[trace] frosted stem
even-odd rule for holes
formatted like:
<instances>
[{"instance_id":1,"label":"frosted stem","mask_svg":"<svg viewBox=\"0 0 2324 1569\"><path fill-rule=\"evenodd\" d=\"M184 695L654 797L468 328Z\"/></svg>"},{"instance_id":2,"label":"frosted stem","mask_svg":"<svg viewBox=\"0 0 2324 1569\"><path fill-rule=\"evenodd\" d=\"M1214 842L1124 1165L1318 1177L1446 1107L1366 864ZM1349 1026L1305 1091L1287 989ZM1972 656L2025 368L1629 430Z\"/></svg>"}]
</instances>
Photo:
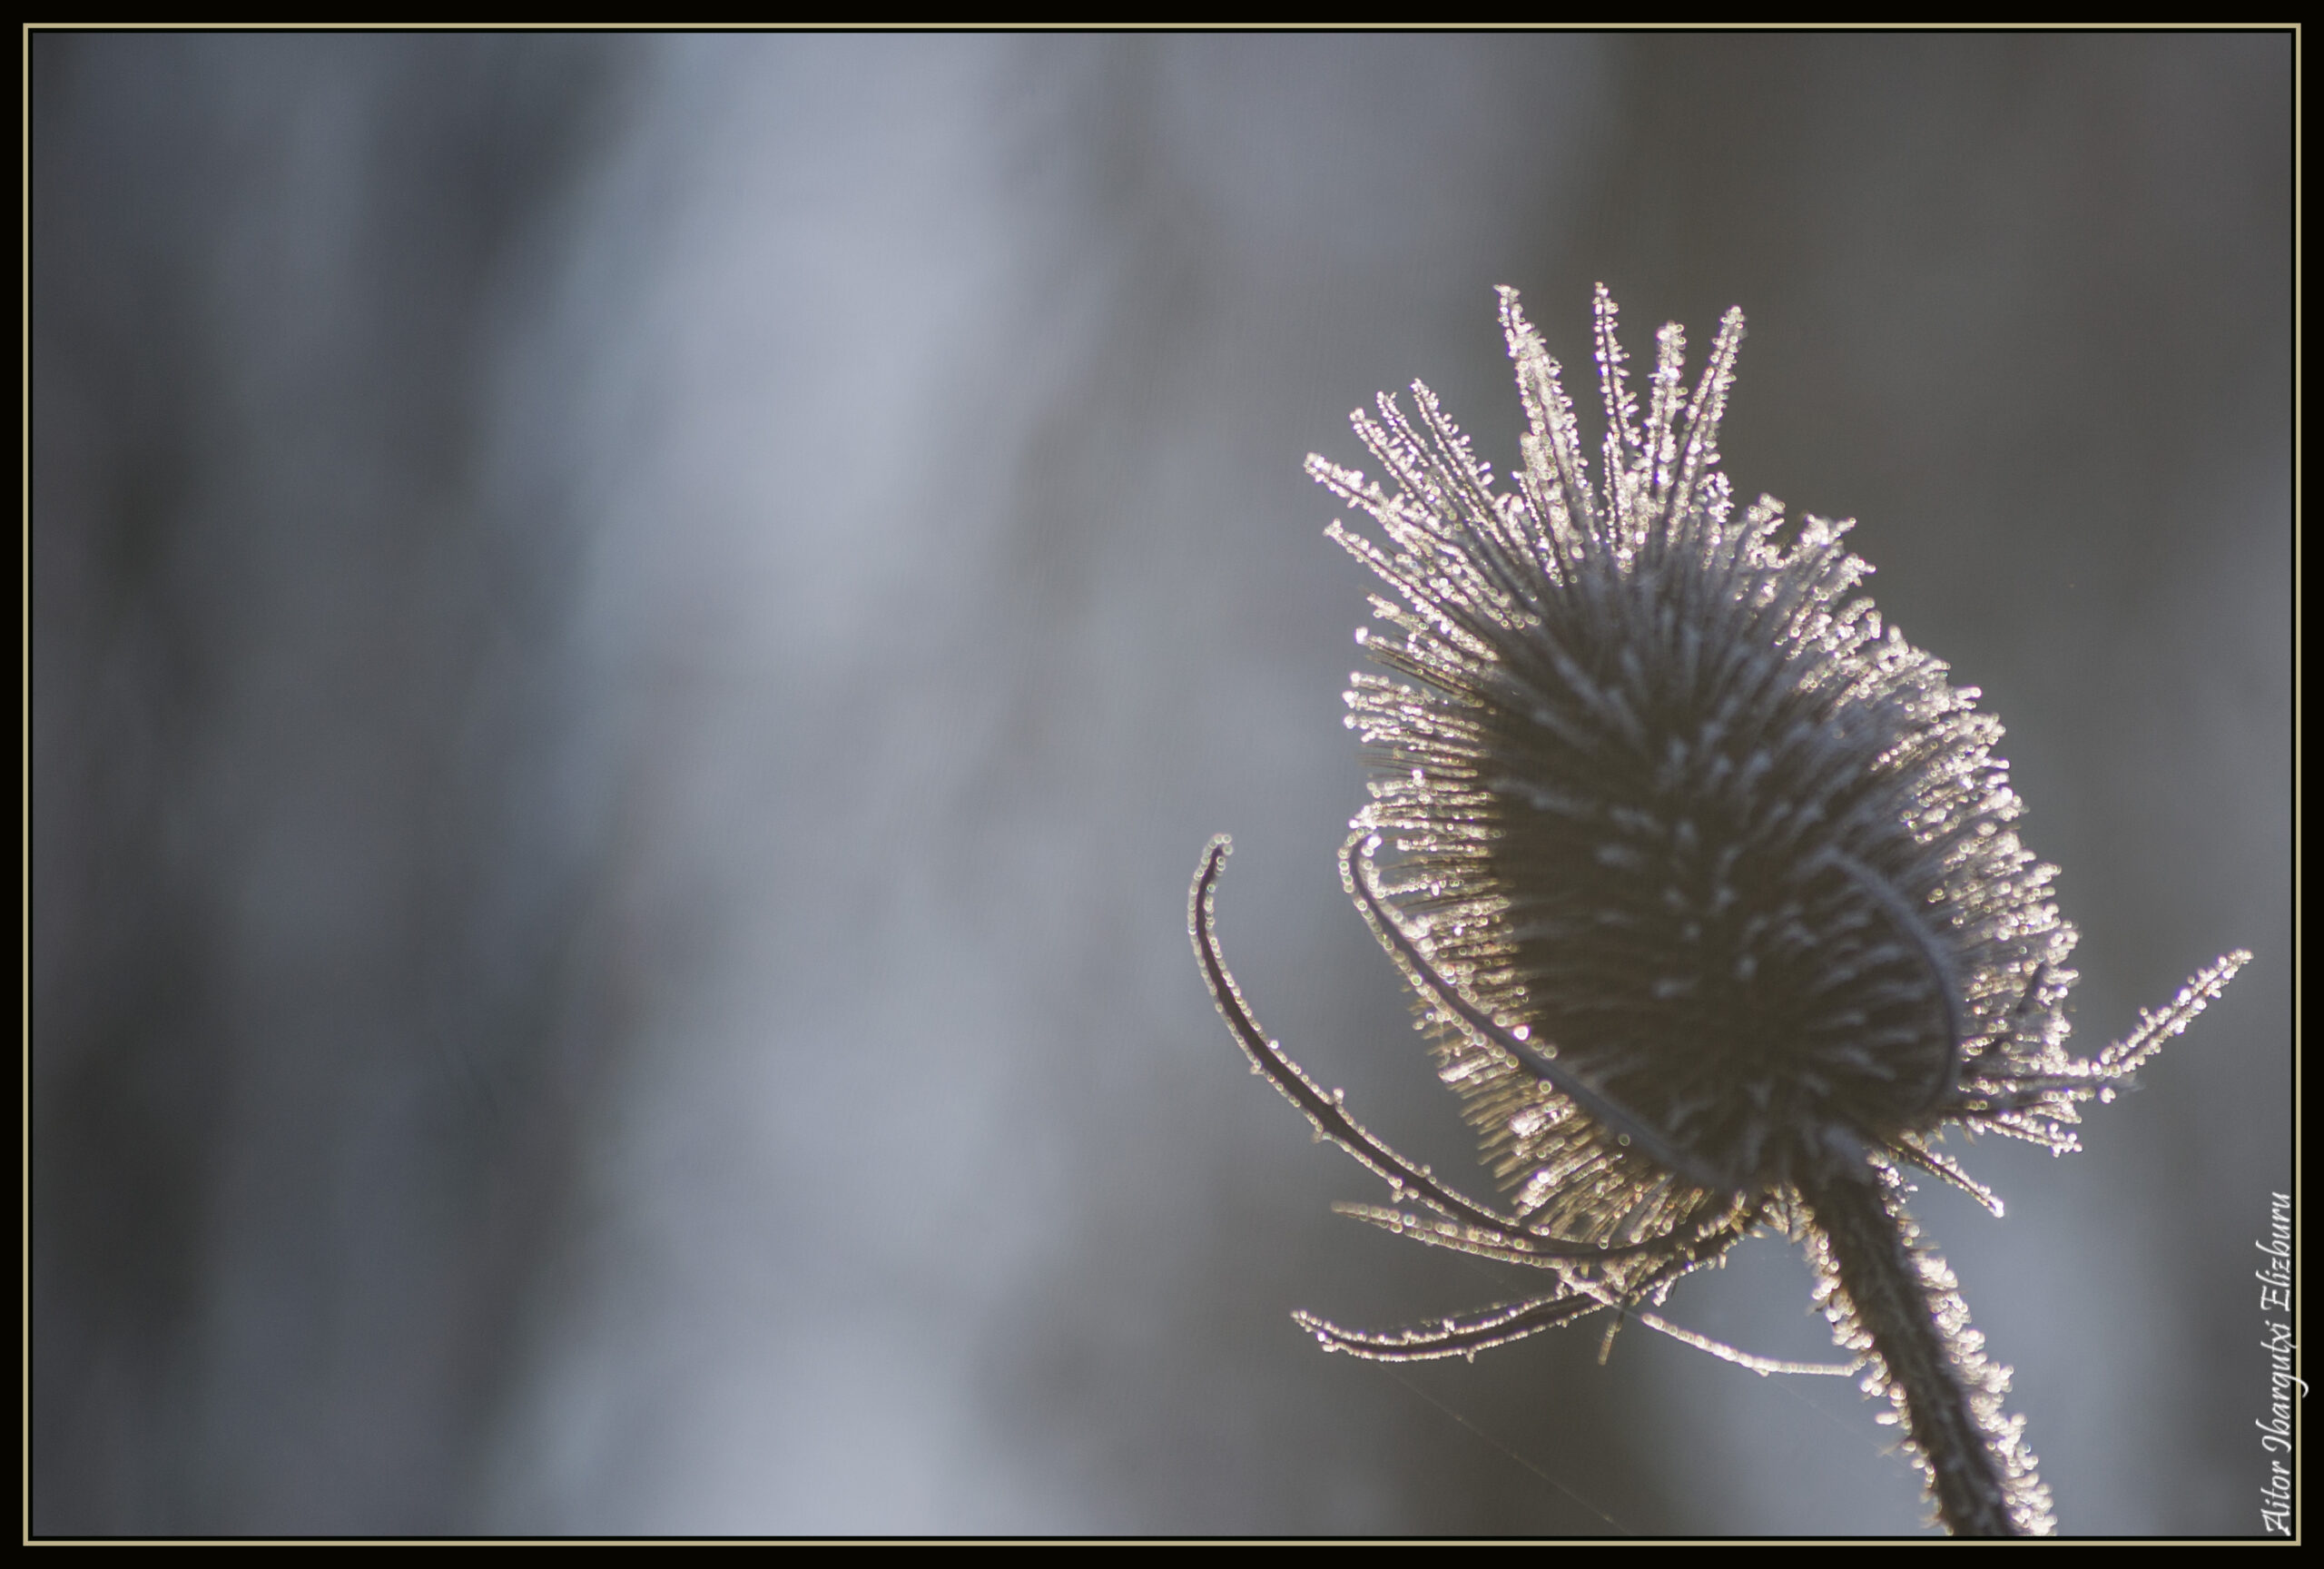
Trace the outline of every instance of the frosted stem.
<instances>
[{"instance_id":1,"label":"frosted stem","mask_svg":"<svg viewBox=\"0 0 2324 1569\"><path fill-rule=\"evenodd\" d=\"M1872 1172L1861 1168L1834 1169L1799 1183L1814 1222L1827 1238L1840 1286L1900 1398L1910 1437L1928 1466L1940 1520L1955 1536L2016 1536L2002 1465L1974 1412L1930 1295Z\"/></svg>"}]
</instances>

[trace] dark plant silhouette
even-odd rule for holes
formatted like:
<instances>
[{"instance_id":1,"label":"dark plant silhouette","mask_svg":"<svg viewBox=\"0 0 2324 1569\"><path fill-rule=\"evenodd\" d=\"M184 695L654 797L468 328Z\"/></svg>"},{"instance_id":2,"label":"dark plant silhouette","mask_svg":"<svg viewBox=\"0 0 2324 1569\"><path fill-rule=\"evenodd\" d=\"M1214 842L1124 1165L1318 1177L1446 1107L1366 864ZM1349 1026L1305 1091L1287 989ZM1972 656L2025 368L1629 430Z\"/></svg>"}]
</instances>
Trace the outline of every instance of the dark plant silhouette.
<instances>
[{"instance_id":1,"label":"dark plant silhouette","mask_svg":"<svg viewBox=\"0 0 2324 1569\"><path fill-rule=\"evenodd\" d=\"M1252 1061L1327 1135L1392 1185L1393 1203L1341 1210L1426 1242L1551 1271L1545 1294L1404 1330L1359 1332L1299 1314L1325 1347L1387 1360L1470 1354L1610 1307L1648 1320L1673 1283L1762 1228L1804 1241L1837 1338L1897 1414L1944 1525L1957 1534L2042 1534L2053 1527L2049 1497L1947 1268L1920 1245L1901 1173L1917 1167L2002 1208L1938 1146L1954 1125L2073 1150L2079 1102L2104 1099L2216 997L2248 953L2223 956L2094 1060L2065 1051L2073 933L2049 897L2054 873L2021 844L1998 723L1854 590L1870 568L1841 548L1848 525L1809 517L1793 532L1772 498L1736 518L1715 443L1743 328L1730 311L1691 396L1681 383L1683 333L1665 326L1641 414L1601 288L1595 343L1607 417L1602 478L1592 483L1560 371L1505 289L1502 316L1529 423L1516 486L1501 490L1423 385L1413 422L1386 396L1354 423L1396 490L1313 457L1309 472L1379 525L1380 541L1334 524L1330 534L1395 592L1372 604L1387 635L1358 636L1387 675L1356 675L1347 703L1376 773L1342 856L1347 891L1409 982L1438 1061L1512 1199L1507 1212L1466 1198L1379 1141L1267 1039L1227 971L1211 924L1225 838L1206 850L1189 902L1195 948L1222 1013Z\"/></svg>"}]
</instances>

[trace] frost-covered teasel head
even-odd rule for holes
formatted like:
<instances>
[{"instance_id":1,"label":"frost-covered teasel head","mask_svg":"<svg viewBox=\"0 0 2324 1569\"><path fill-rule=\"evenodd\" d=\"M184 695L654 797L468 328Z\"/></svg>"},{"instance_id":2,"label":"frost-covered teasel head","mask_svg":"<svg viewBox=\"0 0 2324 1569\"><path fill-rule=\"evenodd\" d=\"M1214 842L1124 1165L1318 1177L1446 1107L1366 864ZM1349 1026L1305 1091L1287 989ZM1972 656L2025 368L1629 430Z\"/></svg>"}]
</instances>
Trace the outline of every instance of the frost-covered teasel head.
<instances>
[{"instance_id":1,"label":"frost-covered teasel head","mask_svg":"<svg viewBox=\"0 0 2324 1569\"><path fill-rule=\"evenodd\" d=\"M1517 485L1500 492L1423 386L1412 421L1389 400L1354 422L1395 491L1316 458L1310 472L1377 521L1384 544L1334 526L1330 533L1395 591L1373 604L1387 631L1358 635L1387 676L1356 676L1348 715L1378 768L1359 823L1400 854L1383 888L1415 960L1506 1028L1439 1031L1445 1065L1524 1212L1597 1240L1624 1241L1684 1226L1707 1194L1774 1197L1816 1163L1876 1153L1925 1165L1933 1134L1955 1120L2072 1149L2074 1101L2110 1076L2063 1053L2072 930L2051 900L2054 875L2021 844L1998 723L1856 590L1871 568L1842 548L1849 525L1810 517L1795 530L1768 497L1738 517L1715 443L1743 326L1730 311L1691 397L1681 382L1682 331L1665 326L1642 417L1602 289L1596 336L1607 422L1601 484L1593 484L1557 366L1505 290L1502 319L1529 419Z\"/></svg>"},{"instance_id":2,"label":"frost-covered teasel head","mask_svg":"<svg viewBox=\"0 0 2324 1569\"><path fill-rule=\"evenodd\" d=\"M1919 1251L1899 1199L1901 1165L1925 1169L2001 1207L1935 1146L1949 1123L2072 1150L2078 1102L2111 1090L2202 1010L2247 955L2219 960L2123 1042L2088 1061L2064 1051L2073 933L2050 897L2054 873L2023 846L1997 723L1858 592L1871 568L1842 548L1848 525L1809 517L1795 528L1771 498L1738 513L1716 444L1743 326L1730 311L1692 390L1682 383L1683 332L1665 326L1640 409L1601 287L1595 337L1607 427L1595 478L1557 367L1506 289L1501 314L1528 421L1515 485L1501 488L1423 385L1411 419L1386 395L1354 422L1386 484L1314 457L1309 472L1376 524L1377 538L1334 523L1329 533L1387 586L1360 641L1384 674L1358 674L1346 701L1376 773L1343 859L1349 892L1410 982L1443 1081L1455 1089L1515 1211L1506 1216L1453 1192L1377 1141L1267 1041L1225 970L1207 918L1225 842L1205 857L1189 920L1214 994L1253 1061L1330 1136L1433 1214L1353 1207L1350 1212L1429 1241L1557 1270L1556 1294L1386 1336L1301 1319L1333 1347L1398 1358L1473 1351L1611 1305L1631 1309L1764 1224L1808 1237L1841 1337L1897 1403L1947 1524L1963 1530L2042 1529L2049 1513L2015 1427L1999 1410L2006 1373L1984 1362L1943 1263Z\"/></svg>"}]
</instances>

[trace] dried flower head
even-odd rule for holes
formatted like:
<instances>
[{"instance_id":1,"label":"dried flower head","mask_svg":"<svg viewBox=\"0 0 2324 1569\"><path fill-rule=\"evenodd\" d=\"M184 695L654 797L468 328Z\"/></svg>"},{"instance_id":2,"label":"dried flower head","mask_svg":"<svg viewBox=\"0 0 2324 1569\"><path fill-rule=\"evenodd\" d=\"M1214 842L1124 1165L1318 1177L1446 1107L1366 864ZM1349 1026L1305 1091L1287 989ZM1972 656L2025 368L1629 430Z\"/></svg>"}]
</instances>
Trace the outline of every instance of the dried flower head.
<instances>
[{"instance_id":1,"label":"dried flower head","mask_svg":"<svg viewBox=\"0 0 2324 1569\"><path fill-rule=\"evenodd\" d=\"M1805 1239L1837 1337L1897 1410L1945 1525L1975 1534L2047 1530L2049 1502L1947 1269L1918 1247L1900 1171L1918 1167L2002 1208L1936 1146L1950 1124L2072 1150L2079 1102L2113 1090L2216 996L2247 954L2221 959L2094 1061L2065 1051L2073 932L2049 896L2054 873L2022 845L1997 723L1855 590L1871 568L1841 548L1848 525L1809 517L1794 530L1767 497L1737 519L1715 442L1743 329L1731 310L1691 394L1682 384L1683 332L1664 327L1641 417L1602 287L1595 338L1607 420L1601 479L1593 483L1558 367L1504 288L1502 318L1528 421L1516 487L1501 490L1423 385L1413 421L1385 395L1354 424L1395 489L1314 457L1308 471L1379 526L1380 540L1333 525L1329 533L1393 591L1371 602L1386 633L1356 634L1385 675L1358 674L1346 700L1376 774L1342 857L1349 893L1409 981L1443 1080L1459 1093L1512 1211L1468 1199L1378 1141L1265 1036L1223 963L1210 919L1225 839L1206 852L1190 899L1191 934L1219 1007L1252 1061L1327 1134L1392 1184L1395 1205L1341 1209L1421 1240L1553 1271L1555 1290L1439 1323L1380 1334L1299 1317L1327 1347L1390 1359L1472 1353L1610 1307L1667 1329L1644 1306L1757 1229ZM1684 1337L1765 1371L1780 1366Z\"/></svg>"}]
</instances>

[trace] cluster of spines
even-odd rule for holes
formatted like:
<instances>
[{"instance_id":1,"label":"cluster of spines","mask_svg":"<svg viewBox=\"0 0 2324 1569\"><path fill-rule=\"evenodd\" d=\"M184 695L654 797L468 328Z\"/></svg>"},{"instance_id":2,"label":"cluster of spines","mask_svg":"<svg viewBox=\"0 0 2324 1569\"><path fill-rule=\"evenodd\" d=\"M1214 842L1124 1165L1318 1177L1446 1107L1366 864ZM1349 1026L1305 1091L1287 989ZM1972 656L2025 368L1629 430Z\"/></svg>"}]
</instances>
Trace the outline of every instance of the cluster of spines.
<instances>
[{"instance_id":1,"label":"cluster of spines","mask_svg":"<svg viewBox=\"0 0 2324 1569\"><path fill-rule=\"evenodd\" d=\"M1763 498L1736 528L1716 441L1741 328L1730 313L1691 399L1680 381L1681 333L1664 329L1642 423L1607 298L1598 299L1597 348L1608 412L1603 492L1592 482L1557 368L1506 291L1502 310L1529 422L1516 491L1499 491L1426 388L1414 386L1415 424L1389 398L1354 423L1398 488L1315 459L1310 472L1379 523L1390 550L1334 523L1329 534L1397 592L1371 603L1393 636L1358 635L1390 676L1357 675L1349 717L1378 764L1372 803L1356 825L1390 834L1404 855L1393 890L1443 970L1506 1004L1523 1001L1526 980L1512 970L1510 894L1490 875L1494 848L1512 809L1618 815L1583 783L1510 774L1507 725L1530 725L1587 748L1591 729L1644 745L1638 654L1628 647L1611 669L1583 669L1561 631L1576 618L1610 625L1651 614L1707 697L1706 727L1762 717L1780 702L1793 715L1788 730L1758 739L1758 765L1790 749L1832 789L1875 772L1886 784L1856 802L1890 863L1876 869L1926 903L1959 982L1966 1079L1994 1110L2008 1079L2047 1070L2022 1050L2063 1033L2052 1019L2004 1021L2033 976L2059 975L2073 935L2043 896L2053 869L2034 864L2008 826L2022 810L1992 749L2000 730L1937 661L1910 645L1853 590L1870 569L1839 547L1847 526L1808 518L1787 549L1781 505ZM1437 1030L1445 1079L1466 1094L1503 1176L1531 1174L1520 1195L1562 1192L1568 1219L1588 1223L1584 1192L1616 1204L1622 1186L1606 1170L1620 1157L1526 1136L1552 1093L1456 1028ZM1677 1218L1634 1190L1621 1205L1624 1234ZM2001 1112L2000 1130L2052 1140L2053 1127L2032 1105ZM1817 802L1778 804L1809 821ZM1901 858L1895 847L1898 822L1913 831Z\"/></svg>"}]
</instances>

